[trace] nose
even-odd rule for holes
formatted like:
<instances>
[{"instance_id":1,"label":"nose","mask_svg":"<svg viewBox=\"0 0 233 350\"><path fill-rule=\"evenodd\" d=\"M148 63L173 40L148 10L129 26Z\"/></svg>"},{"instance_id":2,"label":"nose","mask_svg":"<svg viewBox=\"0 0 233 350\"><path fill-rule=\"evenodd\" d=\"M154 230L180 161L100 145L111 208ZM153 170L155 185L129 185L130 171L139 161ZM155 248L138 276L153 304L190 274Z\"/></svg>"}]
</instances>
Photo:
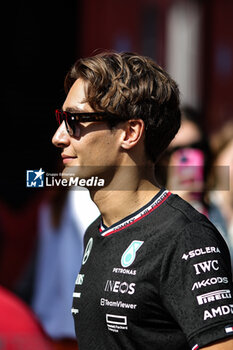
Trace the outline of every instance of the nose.
<instances>
[{"instance_id":1,"label":"nose","mask_svg":"<svg viewBox=\"0 0 233 350\"><path fill-rule=\"evenodd\" d=\"M61 125L59 126L54 135L52 139L52 143L57 147L62 148L69 146L70 142L70 137L67 131L65 126L65 122L63 121Z\"/></svg>"}]
</instances>

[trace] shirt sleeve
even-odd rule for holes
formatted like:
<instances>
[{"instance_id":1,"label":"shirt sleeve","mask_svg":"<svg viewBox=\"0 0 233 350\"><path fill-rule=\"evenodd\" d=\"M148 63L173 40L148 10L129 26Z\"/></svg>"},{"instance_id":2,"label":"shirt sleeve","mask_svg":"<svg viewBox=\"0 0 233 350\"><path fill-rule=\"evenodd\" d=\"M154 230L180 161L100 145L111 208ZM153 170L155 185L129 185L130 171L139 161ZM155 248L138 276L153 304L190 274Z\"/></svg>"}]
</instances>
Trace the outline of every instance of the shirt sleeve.
<instances>
[{"instance_id":1,"label":"shirt sleeve","mask_svg":"<svg viewBox=\"0 0 233 350\"><path fill-rule=\"evenodd\" d=\"M225 242L218 231L209 223L189 223L168 245L161 268L160 293L165 307L179 325L186 336L191 349L196 350L211 343L228 337L233 335L233 291L231 271L230 257L228 249Z\"/></svg>"}]
</instances>

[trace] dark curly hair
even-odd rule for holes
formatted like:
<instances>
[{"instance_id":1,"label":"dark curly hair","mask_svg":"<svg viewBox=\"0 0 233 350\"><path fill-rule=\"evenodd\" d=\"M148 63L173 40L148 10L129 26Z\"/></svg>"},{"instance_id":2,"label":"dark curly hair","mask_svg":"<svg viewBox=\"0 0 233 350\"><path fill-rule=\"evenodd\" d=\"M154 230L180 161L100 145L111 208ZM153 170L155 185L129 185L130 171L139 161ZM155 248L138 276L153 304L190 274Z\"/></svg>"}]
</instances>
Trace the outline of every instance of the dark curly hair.
<instances>
[{"instance_id":1,"label":"dark curly hair","mask_svg":"<svg viewBox=\"0 0 233 350\"><path fill-rule=\"evenodd\" d=\"M167 147L179 129L180 125L179 90L177 85L173 79L158 65L150 58L131 53L121 53L105 52L95 56L77 60L65 78L65 91L67 93L75 81L79 78L83 79L87 83L86 94L86 100L95 111L102 111L117 115L126 120L140 118L144 121L146 130L145 139L145 147L147 156L155 163L159 157Z\"/></svg>"}]
</instances>

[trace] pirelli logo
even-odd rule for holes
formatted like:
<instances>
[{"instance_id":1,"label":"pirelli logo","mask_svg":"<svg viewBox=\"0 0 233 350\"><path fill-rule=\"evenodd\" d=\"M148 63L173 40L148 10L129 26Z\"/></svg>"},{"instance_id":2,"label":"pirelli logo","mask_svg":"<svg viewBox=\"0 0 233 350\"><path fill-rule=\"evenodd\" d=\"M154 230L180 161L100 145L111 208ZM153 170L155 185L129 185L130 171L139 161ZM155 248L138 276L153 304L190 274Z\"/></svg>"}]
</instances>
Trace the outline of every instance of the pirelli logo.
<instances>
[{"instance_id":1,"label":"pirelli logo","mask_svg":"<svg viewBox=\"0 0 233 350\"><path fill-rule=\"evenodd\" d=\"M230 290L226 289L228 290L219 290L208 293L201 295L197 296L197 300L199 305L201 305L215 301L225 299L229 299L232 297L231 294Z\"/></svg>"}]
</instances>

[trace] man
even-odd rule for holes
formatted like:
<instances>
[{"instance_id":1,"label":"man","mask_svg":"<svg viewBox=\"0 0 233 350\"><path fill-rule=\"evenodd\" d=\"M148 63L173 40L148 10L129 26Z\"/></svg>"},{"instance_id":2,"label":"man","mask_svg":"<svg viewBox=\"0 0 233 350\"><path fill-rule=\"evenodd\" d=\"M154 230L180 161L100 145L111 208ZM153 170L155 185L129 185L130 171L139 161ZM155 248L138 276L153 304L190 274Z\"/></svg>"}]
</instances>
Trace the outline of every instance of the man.
<instances>
[{"instance_id":1,"label":"man","mask_svg":"<svg viewBox=\"0 0 233 350\"><path fill-rule=\"evenodd\" d=\"M65 86L68 94L61 110L56 112L59 125L52 142L60 148L65 167L62 175L67 176L70 171L76 169L76 175L87 179L91 176L103 178L105 182L104 188L94 186L90 188L91 196L102 214L87 230L84 241L85 249L81 269L76 281L72 310L80 350L127 349L139 349L178 350L193 349L229 350L233 348L233 290L231 280L229 252L219 233L209 221L180 198L163 189L159 189L154 178L154 166L158 158L174 137L180 126L179 93L176 83L158 66L150 59L128 53L103 53L94 57L78 60L66 77Z\"/></svg>"}]
</instances>

